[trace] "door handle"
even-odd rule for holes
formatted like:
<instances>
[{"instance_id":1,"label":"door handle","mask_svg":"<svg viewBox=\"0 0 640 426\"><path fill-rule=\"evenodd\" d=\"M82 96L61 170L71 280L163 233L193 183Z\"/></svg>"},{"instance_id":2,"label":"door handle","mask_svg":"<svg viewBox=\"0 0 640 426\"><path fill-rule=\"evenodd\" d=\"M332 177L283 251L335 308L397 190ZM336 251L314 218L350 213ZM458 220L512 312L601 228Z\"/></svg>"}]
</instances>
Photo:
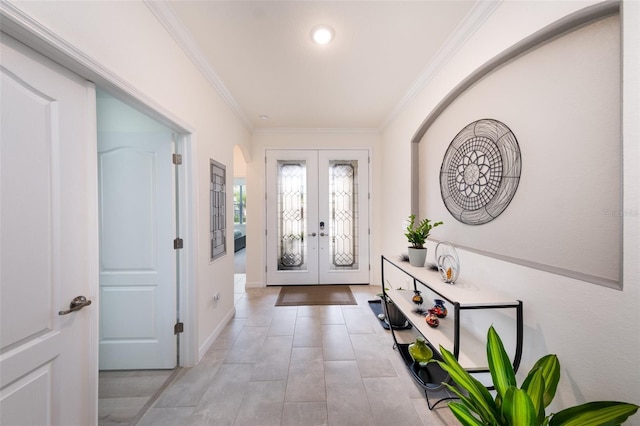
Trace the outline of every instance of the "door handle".
<instances>
[{"instance_id":1,"label":"door handle","mask_svg":"<svg viewBox=\"0 0 640 426\"><path fill-rule=\"evenodd\" d=\"M321 232L320 234L321 238L323 236L329 236L329 234L327 233Z\"/></svg>"},{"instance_id":2,"label":"door handle","mask_svg":"<svg viewBox=\"0 0 640 426\"><path fill-rule=\"evenodd\" d=\"M91 300L87 300L85 296L77 296L71 301L70 306L68 310L60 311L59 310L58 315L66 315L71 313L72 312L77 311L91 304L92 302Z\"/></svg>"},{"instance_id":3,"label":"door handle","mask_svg":"<svg viewBox=\"0 0 640 426\"><path fill-rule=\"evenodd\" d=\"M309 236L313 236L314 238L317 234L314 232L310 234L307 235Z\"/></svg>"}]
</instances>

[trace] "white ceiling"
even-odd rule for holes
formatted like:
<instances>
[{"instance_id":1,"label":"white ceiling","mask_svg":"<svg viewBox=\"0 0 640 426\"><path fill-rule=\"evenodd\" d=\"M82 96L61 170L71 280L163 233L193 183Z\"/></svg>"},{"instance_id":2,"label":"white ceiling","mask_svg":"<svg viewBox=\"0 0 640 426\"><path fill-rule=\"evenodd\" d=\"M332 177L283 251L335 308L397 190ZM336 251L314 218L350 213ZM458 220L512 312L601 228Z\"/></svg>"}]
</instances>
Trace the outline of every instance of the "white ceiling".
<instances>
[{"instance_id":1,"label":"white ceiling","mask_svg":"<svg viewBox=\"0 0 640 426\"><path fill-rule=\"evenodd\" d=\"M211 1L170 0L163 2L146 2L201 69L248 128L356 128L379 129L385 126L429 77L429 75L466 36L478 18L479 3L471 0L383 1ZM310 38L311 28L318 24L328 24L335 29L335 41L325 46L315 45Z\"/></svg>"}]
</instances>

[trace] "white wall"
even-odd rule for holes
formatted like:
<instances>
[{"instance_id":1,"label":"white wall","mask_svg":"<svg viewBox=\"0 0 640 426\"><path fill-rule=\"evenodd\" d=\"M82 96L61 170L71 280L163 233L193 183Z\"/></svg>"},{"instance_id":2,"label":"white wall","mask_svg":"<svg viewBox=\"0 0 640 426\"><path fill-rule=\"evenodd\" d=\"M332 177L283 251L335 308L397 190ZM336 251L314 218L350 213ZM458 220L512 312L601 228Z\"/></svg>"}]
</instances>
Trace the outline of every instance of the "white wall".
<instances>
[{"instance_id":1,"label":"white wall","mask_svg":"<svg viewBox=\"0 0 640 426\"><path fill-rule=\"evenodd\" d=\"M193 129L190 142L195 148L195 215L191 220L196 234L195 257L195 272L197 315L197 344L200 357L226 320L234 314L233 279L233 242L231 239L227 255L211 263L209 258L209 158L227 165L227 175L233 179L233 148L236 144L245 148L249 141L249 133L150 11L142 2L36 2L28 1L13 3L19 8L124 81L145 97ZM220 301L215 305L211 297L218 292L222 293ZM227 229L233 229L233 216L228 214ZM227 204L232 205L232 191L227 192Z\"/></svg>"},{"instance_id":2,"label":"white wall","mask_svg":"<svg viewBox=\"0 0 640 426\"><path fill-rule=\"evenodd\" d=\"M621 219L616 213L620 210L621 187L619 171L621 167L620 121L621 117L619 16L610 16L559 37L516 58L483 78L462 94L430 125L420 144L420 210L432 219L445 220L446 224L434 238L445 232L449 241L455 244L514 259L525 264L545 265L568 275L617 287L620 273ZM480 226L467 225L454 219L444 204L440 190L440 166L452 140L464 126L483 118L497 119L508 126L517 138L522 160L522 169L516 194L504 212L493 220Z\"/></svg>"},{"instance_id":3,"label":"white wall","mask_svg":"<svg viewBox=\"0 0 640 426\"><path fill-rule=\"evenodd\" d=\"M640 404L640 317L640 269L637 260L640 256L639 200L640 184L638 176L639 143L638 83L640 4L636 2L624 2L623 29L623 123L622 134L624 142L624 250L623 291L613 289L525 267L460 250L462 275L467 279L487 283L524 303L525 333L523 360L519 374L520 380L538 358L547 353L557 353L562 366L562 376L556 399L551 408L555 410L579 403L595 400L622 400ZM449 91L481 65L507 48L547 25L594 2L525 2L505 1L438 73L384 132L382 149L384 182L381 196L385 203L397 207L382 211L382 222L389 225L381 230L386 253L403 252L406 245L399 226L410 210L410 141L424 119ZM438 238L447 239L446 225L438 232ZM636 415L627 424L640 424L640 417ZM422 201L419 212L424 214L427 208ZM404 182L404 186L397 185L397 181Z\"/></svg>"},{"instance_id":4,"label":"white wall","mask_svg":"<svg viewBox=\"0 0 640 426\"><path fill-rule=\"evenodd\" d=\"M380 136L377 131L363 130L270 130L254 132L252 139L252 148L251 159L247 164L247 246L246 250L247 258L247 287L261 287L265 285L265 226L265 150L271 148L306 149L347 149L354 148L371 150L371 169L375 172L370 177L370 187L372 191L370 214L372 229L379 223L379 197L376 197L376 188L380 188L380 175L374 171L379 169L381 160L378 154ZM377 239L372 235L370 243L373 253ZM373 257L373 265L377 264L377 257Z\"/></svg>"}]
</instances>

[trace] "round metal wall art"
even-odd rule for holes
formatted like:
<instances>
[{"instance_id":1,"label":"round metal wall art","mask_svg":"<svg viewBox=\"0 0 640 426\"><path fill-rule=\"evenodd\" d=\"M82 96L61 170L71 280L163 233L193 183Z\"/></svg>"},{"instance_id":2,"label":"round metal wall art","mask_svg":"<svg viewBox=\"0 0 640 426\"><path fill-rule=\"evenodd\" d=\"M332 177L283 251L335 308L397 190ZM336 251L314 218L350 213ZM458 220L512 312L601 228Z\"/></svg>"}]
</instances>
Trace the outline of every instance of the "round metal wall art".
<instances>
[{"instance_id":1,"label":"round metal wall art","mask_svg":"<svg viewBox=\"0 0 640 426\"><path fill-rule=\"evenodd\" d=\"M457 134L450 144L444 156L440 172L440 182L441 196L448 211L460 222L471 225L479 225L487 223L499 216L508 206L516 192L521 174L521 153L516 137L504 123L491 119L483 119L468 124Z\"/></svg>"}]
</instances>

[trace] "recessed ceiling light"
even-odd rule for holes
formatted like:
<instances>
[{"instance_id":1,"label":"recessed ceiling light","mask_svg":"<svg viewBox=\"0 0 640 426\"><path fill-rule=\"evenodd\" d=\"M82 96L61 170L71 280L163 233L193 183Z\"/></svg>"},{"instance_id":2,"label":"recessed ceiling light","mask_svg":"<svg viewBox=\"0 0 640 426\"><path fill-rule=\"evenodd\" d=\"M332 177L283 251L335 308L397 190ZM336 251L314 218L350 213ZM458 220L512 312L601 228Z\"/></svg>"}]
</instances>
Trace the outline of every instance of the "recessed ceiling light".
<instances>
[{"instance_id":1,"label":"recessed ceiling light","mask_svg":"<svg viewBox=\"0 0 640 426\"><path fill-rule=\"evenodd\" d=\"M270 117L267 115L260 115L259 117L260 119L265 121L270 120Z\"/></svg>"},{"instance_id":2,"label":"recessed ceiling light","mask_svg":"<svg viewBox=\"0 0 640 426\"><path fill-rule=\"evenodd\" d=\"M333 28L327 25L317 25L312 29L311 33L311 37L314 42L318 44L324 45L329 43L333 40L334 36L334 32Z\"/></svg>"}]
</instances>

